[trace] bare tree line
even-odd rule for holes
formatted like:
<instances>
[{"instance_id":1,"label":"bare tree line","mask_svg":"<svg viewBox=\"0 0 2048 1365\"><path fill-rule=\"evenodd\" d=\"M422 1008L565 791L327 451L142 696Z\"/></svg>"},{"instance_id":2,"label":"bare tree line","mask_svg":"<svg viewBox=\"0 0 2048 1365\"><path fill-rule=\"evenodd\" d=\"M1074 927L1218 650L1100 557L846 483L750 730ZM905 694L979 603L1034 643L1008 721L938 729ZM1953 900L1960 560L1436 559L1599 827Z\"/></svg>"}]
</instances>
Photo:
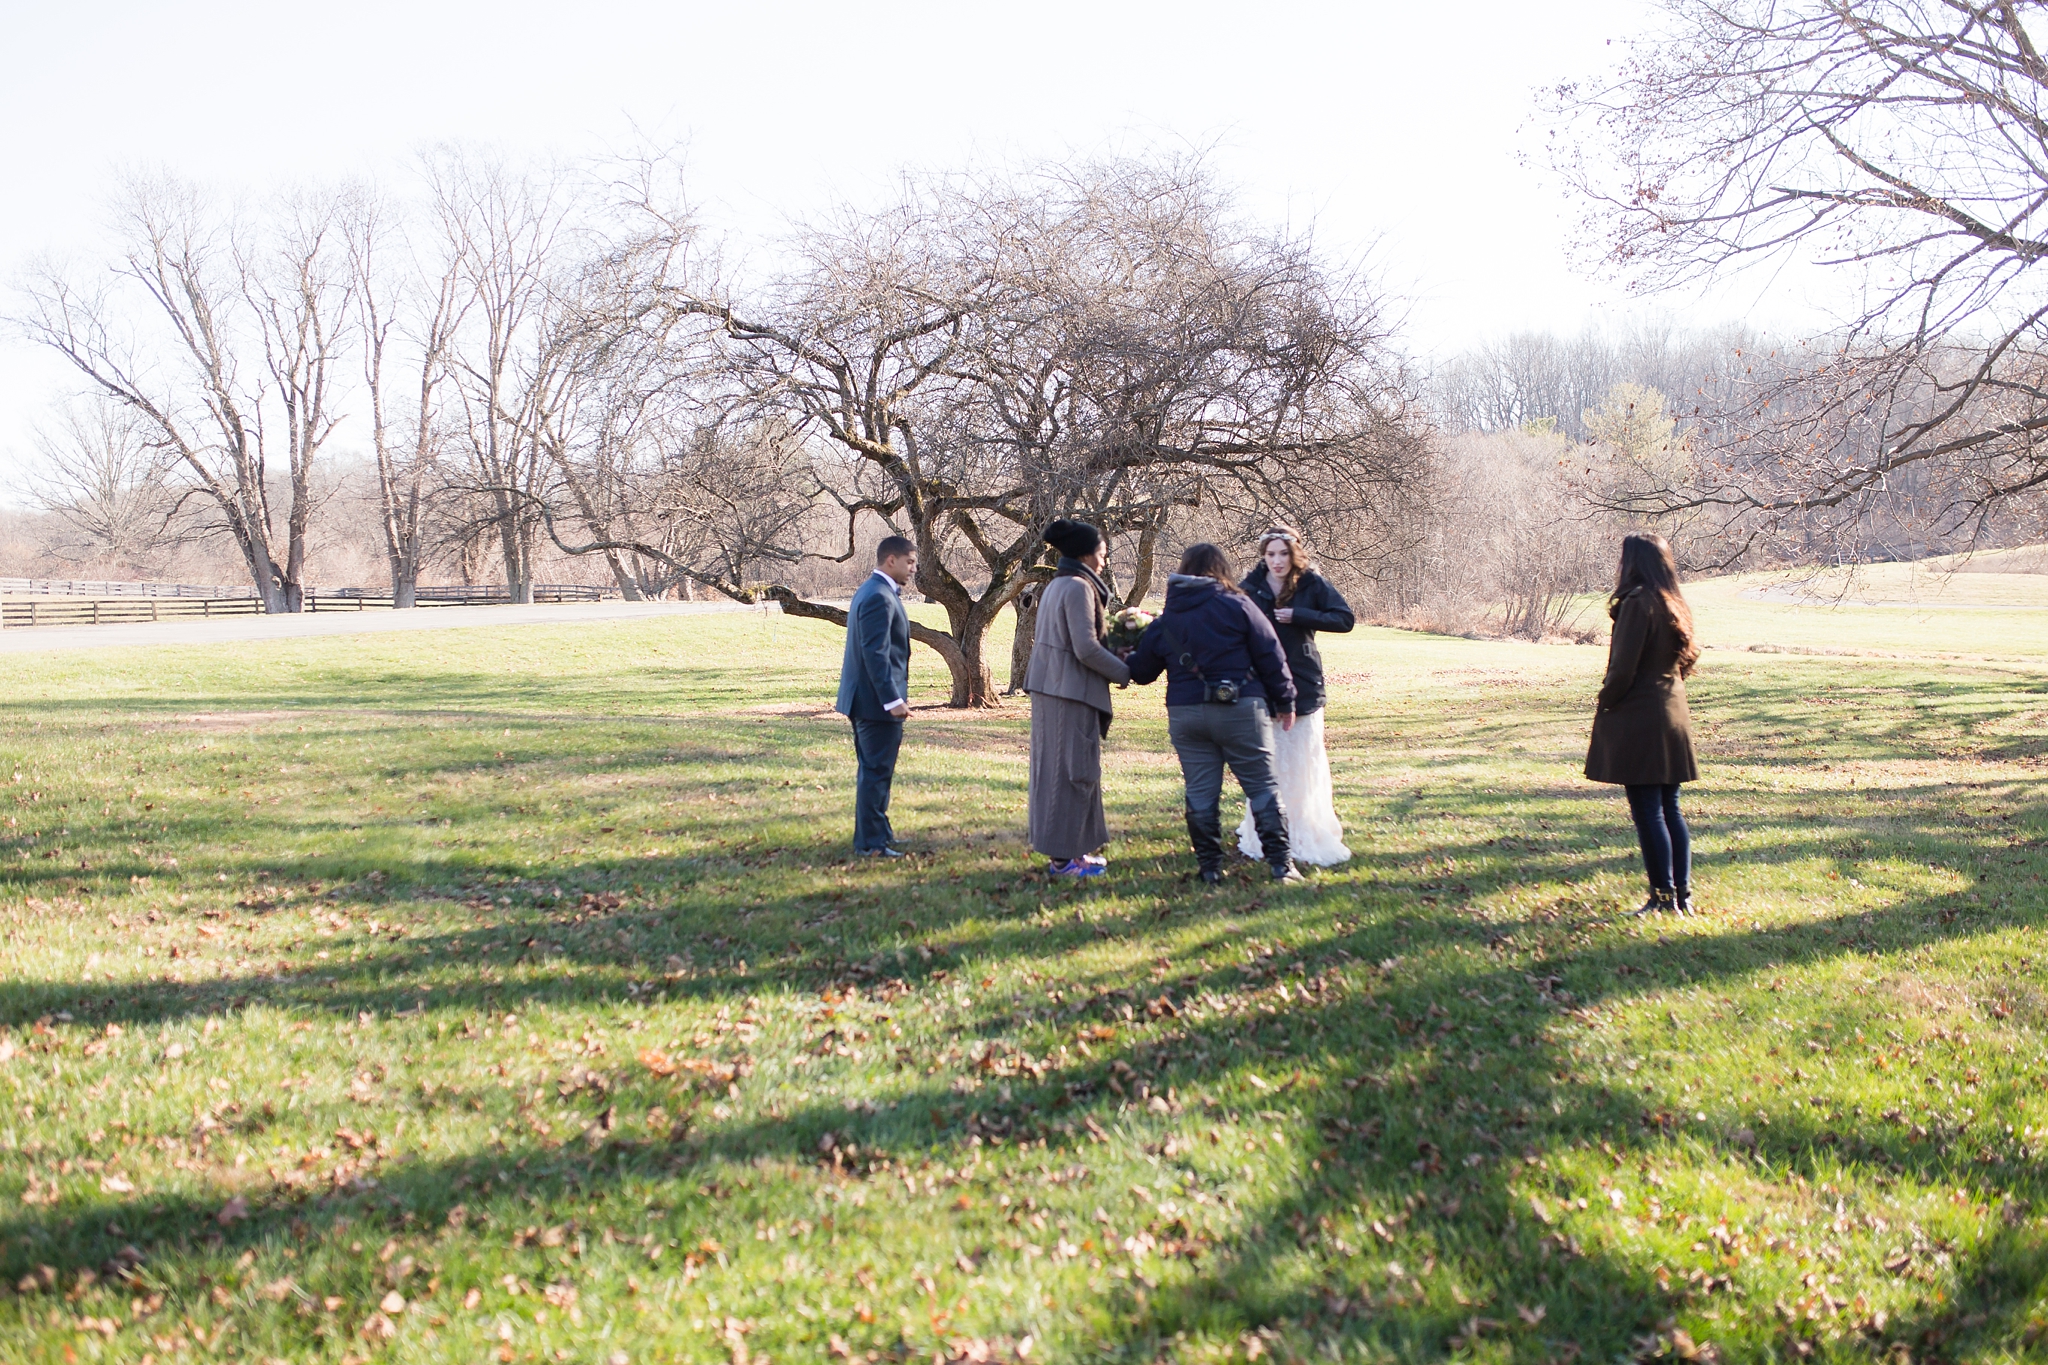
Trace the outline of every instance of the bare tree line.
<instances>
[{"instance_id":1,"label":"bare tree line","mask_svg":"<svg viewBox=\"0 0 2048 1365\"><path fill-rule=\"evenodd\" d=\"M1439 373L1434 395L1450 426L1490 432L1548 427L1581 442L1597 437L1581 419L1623 380L1656 392L1674 423L1673 459L1579 460L1560 514L1586 528L1647 523L1684 530L1678 543L1697 569L1909 558L2040 538L2048 478L2048 312L2038 274L2047 251L2048 129L2038 114L2048 70L2037 44L2040 5L1936 0L1735 0L1669 0L1660 30L1634 43L1610 80L1560 85L1544 101L1554 127L1550 159L1587 206L1588 262L1649 291L1699 283L1752 266L1817 270L1860 302L1845 322L1818 336L1771 340L1736 329L1691 337L1656 326L1607 337L1519 336L1475 351Z\"/></svg>"},{"instance_id":2,"label":"bare tree line","mask_svg":"<svg viewBox=\"0 0 2048 1365\"><path fill-rule=\"evenodd\" d=\"M38 273L24 291L23 327L74 365L100 404L96 430L72 424L81 441L72 451L103 477L132 457L116 443L154 453L160 463L135 474L137 488L159 479L204 502L236 546L270 611L296 611L300 598L315 465L335 423L331 405L342 360L351 283L341 258L332 202L314 195L282 198L259 234L234 218L211 215L196 193L168 181L147 180L134 183L120 215L123 249L105 277L71 274L52 268ZM154 336L139 340L130 324L145 314Z\"/></svg>"},{"instance_id":3,"label":"bare tree line","mask_svg":"<svg viewBox=\"0 0 2048 1365\"><path fill-rule=\"evenodd\" d=\"M1432 376L1430 392L1440 431L1419 499L1421 546L1398 568L1362 588L1368 605L1387 620L1530 636L1582 633L1572 614L1611 579L1613 541L1633 528L1652 527L1672 538L1683 564L1693 572L1913 559L2039 538L2041 502L2016 490L1990 497L1975 462L1912 461L1893 469L1881 484L1834 496L1811 497L1812 449L1787 459L1784 434L1805 422L1813 446L1818 425L1839 418L1844 378L1890 364L1882 348L1833 335L1787 345L1738 326L1693 333L1661 318L1610 332L1516 333L1455 357ZM1959 374L1974 362L1956 347L1927 351L1919 380L1889 379L1890 414L1928 413L1941 403L1938 369ZM1885 424L1865 418L1855 429L1833 432L1837 460L1881 460ZM1710 488L1740 490L1740 499L1701 495Z\"/></svg>"},{"instance_id":4,"label":"bare tree line","mask_svg":"<svg viewBox=\"0 0 2048 1365\"><path fill-rule=\"evenodd\" d=\"M1830 240L1836 269L1871 269L1868 311L1839 332L1798 342L1648 320L1611 334L1520 334L1477 347L1419 380L1401 355L1374 285L1297 235L1245 219L1199 161L1155 158L909 178L881 209L842 207L774 242L766 270L741 270L708 249L672 165L660 157L581 166L516 164L455 150L424 158L413 186L301 191L249 210L159 177L128 185L111 269L41 268L20 295L17 324L76 368L86 398L44 433L69 527L109 549L206 534L231 544L272 611L298 608L314 514L335 488L334 433L360 431L375 478L375 520L395 600L407 604L433 562L494 573L524 601L545 555L597 563L627 598L702 590L830 621L875 537L900 531L920 545L920 590L946 617L917 631L948 663L958 705L993 696L988 629L1051 572L1036 532L1059 514L1097 521L1118 545L1118 594L1133 601L1153 586L1158 556L1192 535L1248 536L1273 519L1293 522L1382 615L1412 617L1454 590L1494 628L1535 636L1569 627L1560 604L1599 585L1603 545L1632 525L1670 530L1693 568L1910 556L2027 534L2038 520L2048 399L2032 279L2039 137L2020 94L2045 78L2024 24L1996 7L1675 2L1673 34L1644 44L1611 84L1557 90L1557 162L1593 206L1608 262L1658 286Z\"/></svg>"},{"instance_id":5,"label":"bare tree line","mask_svg":"<svg viewBox=\"0 0 2048 1365\"><path fill-rule=\"evenodd\" d=\"M566 292L592 239L595 198L584 178L556 168L520 169L477 155L450 153L426 161L421 192L403 199L364 185L288 194L256 207L218 204L193 187L157 176L124 185L115 227L121 249L108 270L46 262L20 291L17 325L72 364L84 390L39 442L56 482L48 499L109 557L132 558L147 544L220 536L233 543L269 611L297 611L303 599L309 528L325 482L317 474L338 424L353 417L374 455L380 528L394 599L410 606L427 559L438 550L471 561L488 545L515 600L529 600L542 522L535 503L563 477L558 424L576 357L560 342Z\"/></svg>"},{"instance_id":6,"label":"bare tree line","mask_svg":"<svg viewBox=\"0 0 2048 1365\"><path fill-rule=\"evenodd\" d=\"M1433 397L1451 429L1499 432L1544 425L1578 442L1593 439L1584 415L1598 408L1618 384L1633 383L1658 391L1674 413L1692 417L1721 408L1742 369L1753 364L1766 341L1740 324L1692 331L1668 315L1640 318L1612 332L1589 328L1574 336L1524 331L1481 344L1452 358L1433 377Z\"/></svg>"},{"instance_id":7,"label":"bare tree line","mask_svg":"<svg viewBox=\"0 0 2048 1365\"><path fill-rule=\"evenodd\" d=\"M1662 31L1637 41L1610 80L1559 86L1547 102L1556 127L1552 161L1589 206L1586 235L1599 264L1647 288L1693 283L1749 267L1805 267L1837 280L1861 305L1836 333L1782 350L1779 363L1736 384L1716 414L1726 438L1679 483L1648 492L1645 507L1710 509L1739 548L1791 553L1814 532L1852 544L1888 507L1915 504L1929 537L1975 539L2038 519L2037 491L2048 484L2048 332L2041 271L2048 244L2048 127L2039 116L2048 70L2037 44L2040 5L1966 0L1669 0Z\"/></svg>"},{"instance_id":8,"label":"bare tree line","mask_svg":"<svg viewBox=\"0 0 2048 1365\"><path fill-rule=\"evenodd\" d=\"M1050 571L1037 531L1056 515L1086 515L1134 547L1123 591L1135 599L1150 587L1161 537L1178 518L1291 519L1364 567L1392 557L1427 429L1372 284L1297 237L1242 219L1198 160L1127 161L909 180L880 212L846 209L790 233L766 274L733 277L704 249L671 166L659 159L564 170L447 152L425 160L415 195L358 186L285 196L258 211L215 205L193 188L154 178L128 185L111 272L47 265L23 289L17 323L75 367L100 428L73 430L59 471L109 547L143 535L128 503L152 507L160 535L201 529L230 539L271 611L299 609L320 461L344 418L364 424L377 475L377 512L394 598L407 604L432 553L490 547L515 601L528 598L541 545L601 557L626 597L670 591L679 583L834 621L839 609L812 596L816 565L847 566L884 530L911 534L923 552L919 587L947 619L918 633L948 661L958 705L993 695L983 641L996 616Z\"/></svg>"}]
</instances>

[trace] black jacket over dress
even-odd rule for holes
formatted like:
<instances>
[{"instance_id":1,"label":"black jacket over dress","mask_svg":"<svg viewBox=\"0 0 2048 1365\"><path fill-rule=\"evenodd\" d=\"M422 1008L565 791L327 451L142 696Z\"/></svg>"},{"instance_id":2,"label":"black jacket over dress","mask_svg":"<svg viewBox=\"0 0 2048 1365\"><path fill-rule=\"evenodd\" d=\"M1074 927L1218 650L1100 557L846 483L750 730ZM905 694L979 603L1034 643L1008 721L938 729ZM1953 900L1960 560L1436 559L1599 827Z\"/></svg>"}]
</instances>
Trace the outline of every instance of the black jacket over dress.
<instances>
[{"instance_id":1,"label":"black jacket over dress","mask_svg":"<svg viewBox=\"0 0 2048 1365\"><path fill-rule=\"evenodd\" d=\"M1614 620L1607 671L1600 690L1585 773L1593 781L1630 786L1683 784L1697 780L1698 772L1691 736L1685 686L1677 665L1681 645L1673 622L1658 595L1638 588L1622 599Z\"/></svg>"},{"instance_id":2,"label":"black jacket over dress","mask_svg":"<svg viewBox=\"0 0 2048 1365\"><path fill-rule=\"evenodd\" d=\"M1239 682L1243 699L1265 699L1270 713L1283 714L1295 710L1295 690L1284 652L1270 622L1247 597L1208 577L1170 575L1163 612L1146 630L1129 662L1132 682L1148 684L1165 671L1168 679L1164 704L1171 707L1203 704L1205 683ZM1184 650L1201 673L1179 661ZM1177 639L1168 643L1169 630Z\"/></svg>"},{"instance_id":3,"label":"black jacket over dress","mask_svg":"<svg viewBox=\"0 0 2048 1365\"><path fill-rule=\"evenodd\" d=\"M1355 627L1355 614L1338 592L1321 576L1311 570L1300 575L1290 604L1295 614L1291 623L1281 623L1273 618L1278 606L1265 571L1262 567L1246 577L1240 586L1268 618L1283 648L1296 690L1296 712L1303 715L1323 708L1326 694L1324 669L1315 638L1317 632L1346 633Z\"/></svg>"}]
</instances>

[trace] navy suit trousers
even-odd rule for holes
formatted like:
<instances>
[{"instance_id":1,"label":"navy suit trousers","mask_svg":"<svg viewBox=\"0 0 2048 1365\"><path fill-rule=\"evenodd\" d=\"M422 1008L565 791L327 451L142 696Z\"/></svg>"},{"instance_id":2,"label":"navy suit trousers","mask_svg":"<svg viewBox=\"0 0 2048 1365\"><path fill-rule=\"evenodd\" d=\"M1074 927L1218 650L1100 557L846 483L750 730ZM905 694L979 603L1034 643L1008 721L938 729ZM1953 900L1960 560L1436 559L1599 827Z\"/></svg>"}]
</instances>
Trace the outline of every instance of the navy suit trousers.
<instances>
[{"instance_id":1,"label":"navy suit trousers","mask_svg":"<svg viewBox=\"0 0 2048 1365\"><path fill-rule=\"evenodd\" d=\"M859 854L893 846L894 836L888 813L893 775L905 724L897 719L872 720L855 717L852 722L857 762L854 850Z\"/></svg>"}]
</instances>

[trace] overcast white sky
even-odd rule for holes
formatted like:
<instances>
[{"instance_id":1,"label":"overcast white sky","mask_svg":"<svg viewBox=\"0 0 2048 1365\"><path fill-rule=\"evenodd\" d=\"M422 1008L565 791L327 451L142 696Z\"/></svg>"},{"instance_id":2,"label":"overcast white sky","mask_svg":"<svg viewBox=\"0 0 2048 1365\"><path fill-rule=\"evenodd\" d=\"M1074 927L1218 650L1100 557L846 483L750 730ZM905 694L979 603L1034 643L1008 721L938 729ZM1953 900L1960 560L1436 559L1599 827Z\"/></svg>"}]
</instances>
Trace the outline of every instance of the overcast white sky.
<instances>
[{"instance_id":1,"label":"overcast white sky","mask_svg":"<svg viewBox=\"0 0 2048 1365\"><path fill-rule=\"evenodd\" d=\"M576 154L630 141L634 124L688 139L692 192L714 227L745 241L839 197L878 198L898 169L1161 147L1213 146L1213 161L1259 215L1315 224L1320 242L1341 255L1370 249L1384 279L1410 300L1408 348L1437 356L1518 328L1570 330L1644 306L1573 270L1565 251L1575 212L1540 166L1522 166L1517 153L1538 150L1532 89L1613 65L1617 40L1656 22L1644 0L1471 0L1457 8L1382 0L1258 5L1055 0L1023 5L585 0L573 5L516 0L368 0L310 5L106 1L90 5L0 0L9 64L0 100L0 277L47 249L91 261L108 190L123 166L160 166L234 192L343 176L399 177L414 149L449 138ZM0 497L16 482L31 419L68 381L56 365L10 337L0 343ZM1761 285L1659 304L1706 325L1738 315L1765 324L1799 317Z\"/></svg>"}]
</instances>

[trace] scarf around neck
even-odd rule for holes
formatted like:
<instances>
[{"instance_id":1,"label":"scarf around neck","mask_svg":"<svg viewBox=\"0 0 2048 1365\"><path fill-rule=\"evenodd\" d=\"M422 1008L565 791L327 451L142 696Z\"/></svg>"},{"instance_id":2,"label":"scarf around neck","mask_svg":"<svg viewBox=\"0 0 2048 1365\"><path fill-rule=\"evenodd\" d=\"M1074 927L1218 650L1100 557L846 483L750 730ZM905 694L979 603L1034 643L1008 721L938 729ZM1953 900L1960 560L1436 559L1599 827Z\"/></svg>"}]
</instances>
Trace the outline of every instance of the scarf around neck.
<instances>
[{"instance_id":1,"label":"scarf around neck","mask_svg":"<svg viewBox=\"0 0 2048 1365\"><path fill-rule=\"evenodd\" d=\"M1084 579L1090 586L1094 600L1094 628L1098 642L1104 638L1106 627L1106 604L1109 597L1109 591L1105 583L1096 573L1074 558L1063 556L1058 560L1054 578L1076 577Z\"/></svg>"}]
</instances>

